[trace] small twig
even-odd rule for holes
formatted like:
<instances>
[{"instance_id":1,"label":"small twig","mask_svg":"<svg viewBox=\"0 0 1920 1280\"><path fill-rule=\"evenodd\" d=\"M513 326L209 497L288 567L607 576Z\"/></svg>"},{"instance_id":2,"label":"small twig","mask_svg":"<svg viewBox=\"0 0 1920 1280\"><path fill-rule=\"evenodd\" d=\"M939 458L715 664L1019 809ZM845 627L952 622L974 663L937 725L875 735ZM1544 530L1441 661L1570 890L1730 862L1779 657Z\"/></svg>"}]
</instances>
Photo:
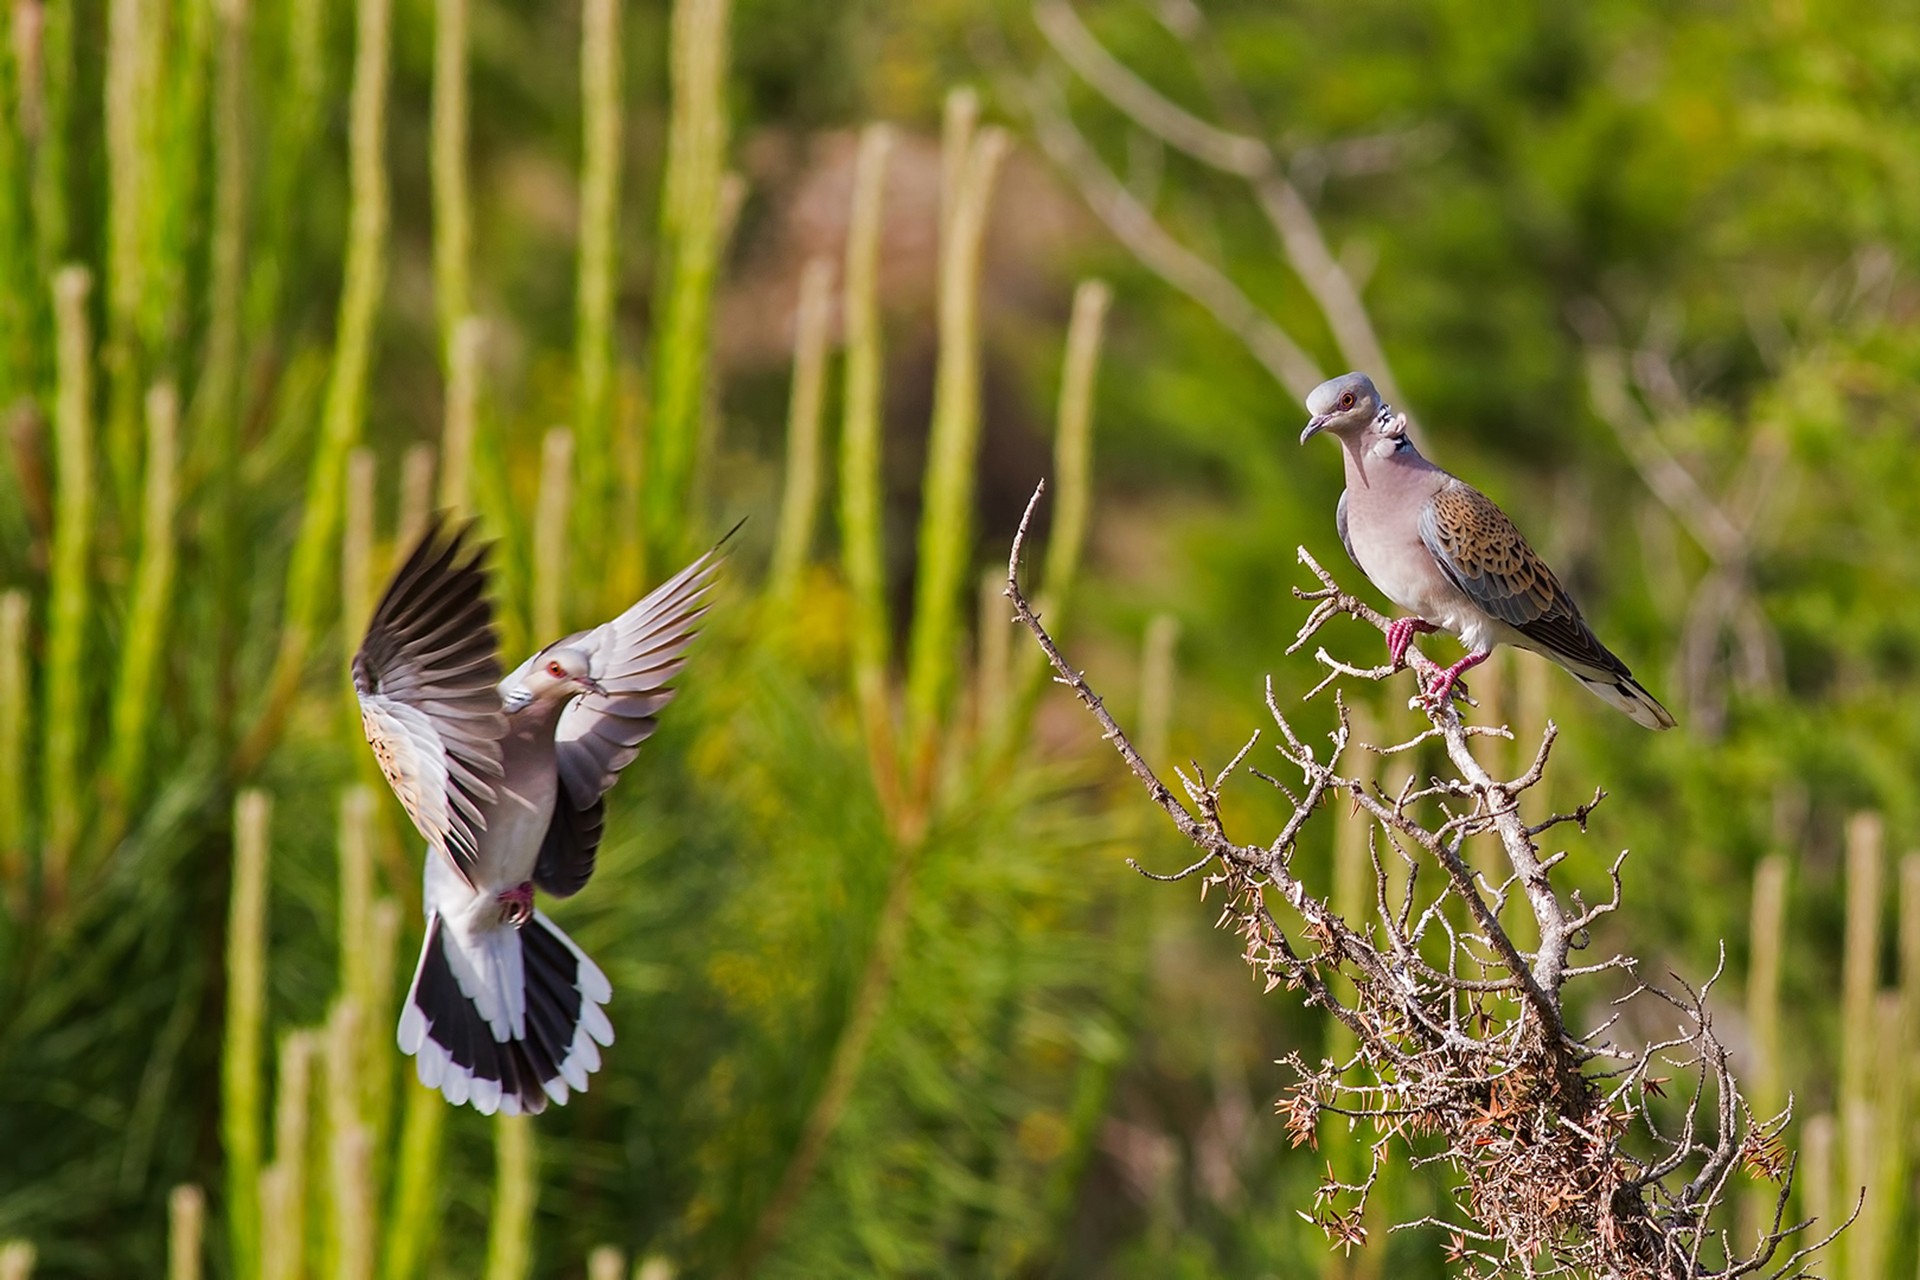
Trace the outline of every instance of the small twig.
<instances>
[{"instance_id":1,"label":"small twig","mask_svg":"<svg viewBox=\"0 0 1920 1280\"><path fill-rule=\"evenodd\" d=\"M1450 768L1423 781L1411 772L1395 792L1339 773L1353 734L1344 699L1335 691L1336 722L1324 745L1294 730L1270 676L1264 702L1280 738L1273 747L1300 780L1296 789L1247 762L1261 735L1254 733L1212 777L1198 761L1176 772L1190 799L1183 805L1159 780L1047 632L1018 585L1020 557L1043 489L1037 488L1022 517L1009 559L1006 595L1057 675L1094 716L1101 733L1202 857L1171 876L1130 867L1161 883L1202 875L1202 897L1221 888L1218 925L1240 938L1246 962L1271 991L1283 986L1330 1012L1352 1037L1349 1056L1311 1066L1290 1054L1299 1081L1278 1105L1295 1145L1311 1139L1322 1114L1375 1123L1363 1177L1322 1177L1307 1216L1339 1247L1359 1240L1361 1214L1393 1142L1423 1141L1406 1154L1414 1168L1442 1162L1459 1178L1451 1199L1468 1224L1447 1223L1449 1256L1513 1274L1704 1277L1752 1274L1769 1266L1789 1235L1779 1221L1740 1257L1713 1223L1742 1162L1775 1168L1778 1127L1756 1126L1706 1008L1726 958L1697 990L1675 977L1671 990L1638 983L1595 1030L1576 1038L1565 1027L1561 992L1570 979L1635 969L1631 956L1572 966L1596 920L1622 907L1624 851L1608 867L1609 897L1590 906L1577 892L1562 899L1552 881L1570 851L1542 852L1540 834L1569 822L1583 829L1604 791L1575 809L1529 825L1520 816L1519 796L1545 779L1558 730L1548 724L1527 770L1505 783L1491 776L1470 752L1471 739L1494 731L1462 723L1456 704L1426 706L1428 728L1397 746L1368 749L1383 757L1439 741ZM1296 878L1292 859L1307 822L1343 796L1368 828L1367 859L1376 880L1365 916L1346 920ZM1241 769L1274 787L1293 808L1265 848L1229 839L1221 814L1221 790ZM1321 586L1295 593L1310 605L1295 651L1335 617L1352 616L1385 631L1387 620L1344 592L1303 548L1299 556ZM1675 1034L1628 1049L1609 1042L1621 1005L1657 999L1682 1015ZM1486 876L1465 863L1464 842L1489 835L1499 840L1511 874ZM1500 917L1510 901L1526 903L1540 942L1522 952ZM1328 679L1385 679L1394 671L1346 664L1319 649ZM1667 1082L1653 1070L1686 1075L1664 1128L1650 1103ZM1405 889L1391 891L1382 839L1408 866ZM1423 850L1446 874L1432 891L1419 889ZM1439 819L1415 812L1421 800L1437 801ZM1414 650L1408 660L1418 675L1433 664ZM1293 915L1285 932L1272 912L1283 905Z\"/></svg>"}]
</instances>

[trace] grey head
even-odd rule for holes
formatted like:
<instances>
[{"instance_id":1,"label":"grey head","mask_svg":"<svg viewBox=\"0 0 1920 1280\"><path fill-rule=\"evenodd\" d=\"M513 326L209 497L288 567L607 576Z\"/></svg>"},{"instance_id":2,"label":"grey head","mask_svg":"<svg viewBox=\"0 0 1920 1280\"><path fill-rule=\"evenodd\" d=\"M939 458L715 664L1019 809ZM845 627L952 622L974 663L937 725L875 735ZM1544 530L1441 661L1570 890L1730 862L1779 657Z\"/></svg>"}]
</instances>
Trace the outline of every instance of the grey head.
<instances>
[{"instance_id":1,"label":"grey head","mask_svg":"<svg viewBox=\"0 0 1920 1280\"><path fill-rule=\"evenodd\" d=\"M505 709L512 714L534 704L557 705L583 693L605 694L604 687L591 675L591 659L587 653L562 642L543 651L529 664L520 684L509 690L504 700Z\"/></svg>"},{"instance_id":2,"label":"grey head","mask_svg":"<svg viewBox=\"0 0 1920 1280\"><path fill-rule=\"evenodd\" d=\"M1321 383L1306 397L1306 406L1312 415L1300 437L1301 444L1324 430L1343 438L1350 438L1358 433L1394 419L1392 409L1382 398L1369 377L1361 372L1350 372Z\"/></svg>"}]
</instances>

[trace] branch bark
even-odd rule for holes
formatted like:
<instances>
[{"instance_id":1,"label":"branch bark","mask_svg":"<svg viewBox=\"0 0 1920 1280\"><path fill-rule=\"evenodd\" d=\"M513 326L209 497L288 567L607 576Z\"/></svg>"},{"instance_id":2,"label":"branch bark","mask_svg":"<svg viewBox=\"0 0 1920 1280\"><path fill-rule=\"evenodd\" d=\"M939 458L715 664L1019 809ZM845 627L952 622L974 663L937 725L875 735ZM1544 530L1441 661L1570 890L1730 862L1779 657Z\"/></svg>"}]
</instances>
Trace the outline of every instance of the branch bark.
<instances>
[{"instance_id":1,"label":"branch bark","mask_svg":"<svg viewBox=\"0 0 1920 1280\"><path fill-rule=\"evenodd\" d=\"M1713 982L1673 994L1644 983L1615 1004L1647 997L1680 1017L1677 1032L1653 1043L1626 1046L1609 1039L1619 1017L1580 1037L1566 1027L1565 989L1576 979L1635 967L1630 956L1574 965L1595 921L1621 908L1623 852L1611 862L1612 898L1590 906L1557 893L1551 874L1566 854L1542 855L1540 835L1570 822L1584 828L1603 791L1572 811L1525 822L1520 797L1544 780L1556 734L1550 724L1527 768L1513 779L1495 776L1474 757L1470 739L1505 731L1464 723L1454 702L1425 706L1430 728L1401 745L1369 750L1394 755L1438 738L1452 771L1389 793L1342 771L1352 737L1346 709L1335 691L1336 724L1324 754L1298 736L1267 685L1279 756L1301 776L1301 792L1248 764L1257 733L1214 778L1181 772L1185 802L1155 774L1088 681L1063 655L1019 585L1020 562L1044 484L1035 490L1012 542L1005 591L1019 621L1148 794L1203 857L1162 882L1203 875L1203 891L1225 889L1221 921L1242 937L1245 959L1271 990L1283 984L1334 1014L1358 1047L1344 1063L1286 1058L1299 1080L1278 1104L1295 1144L1312 1140L1322 1111L1372 1122L1366 1171L1348 1182L1327 1171L1308 1214L1339 1248L1364 1240L1363 1210L1394 1143L1423 1138L1403 1153L1413 1164L1444 1162L1458 1177L1451 1212L1400 1225L1444 1226L1451 1258L1496 1274L1673 1278L1806 1275L1804 1262L1836 1234L1776 1262L1784 1243L1809 1224L1785 1222L1794 1164L1781 1139L1792 1110L1758 1118L1743 1096L1705 1006ZM1345 917L1308 891L1291 866L1304 827L1338 795L1373 829L1376 884L1366 919ZM1293 807L1271 844L1246 844L1227 835L1219 802L1223 786L1241 771L1279 788ZM1778 1184L1773 1223L1741 1254L1715 1224L1741 1166ZM1389 620L1349 594L1302 548L1298 556L1320 585L1294 593L1311 607L1288 652L1301 651L1334 617L1351 616L1385 632ZM1654 1066L1689 1071L1693 1084L1676 1132L1663 1129L1648 1098L1665 1095ZM1447 873L1436 891L1413 877L1391 888L1381 849L1430 853ZM1478 877L1461 854L1466 841L1496 838L1513 875L1496 886ZM1530 952L1516 945L1499 916L1514 887L1526 898L1540 941ZM1353 666L1316 647L1314 658L1328 673L1307 698L1341 680L1390 680L1398 668ZM1277 900L1297 918L1289 935L1269 907ZM1415 648L1407 663L1425 677L1435 665Z\"/></svg>"}]
</instances>

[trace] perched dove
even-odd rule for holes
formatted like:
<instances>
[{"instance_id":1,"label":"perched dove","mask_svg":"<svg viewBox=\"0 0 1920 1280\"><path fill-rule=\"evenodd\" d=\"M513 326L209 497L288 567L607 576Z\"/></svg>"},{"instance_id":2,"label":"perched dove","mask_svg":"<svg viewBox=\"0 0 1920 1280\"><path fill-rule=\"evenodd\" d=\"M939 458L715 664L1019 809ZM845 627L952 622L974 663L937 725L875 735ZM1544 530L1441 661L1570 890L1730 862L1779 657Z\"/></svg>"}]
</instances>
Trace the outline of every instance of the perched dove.
<instances>
[{"instance_id":1,"label":"perched dove","mask_svg":"<svg viewBox=\"0 0 1920 1280\"><path fill-rule=\"evenodd\" d=\"M418 1078L457 1105L470 1102L480 1112L536 1113L585 1089L614 1033L603 1007L612 993L603 972L533 903L535 886L558 898L576 894L591 876L602 832L604 795L656 726L654 716L675 694L665 683L680 671L720 562L716 547L617 618L544 647L502 680L486 587L485 550L469 541L470 525L449 530L436 518L386 591L351 667L366 736L389 783L429 845L424 872L425 943L398 1027L399 1047L416 1058Z\"/></svg>"},{"instance_id":2,"label":"perched dove","mask_svg":"<svg viewBox=\"0 0 1920 1280\"><path fill-rule=\"evenodd\" d=\"M1604 701L1651 730L1667 729L1676 721L1634 678L1627 666L1595 637L1569 593L1501 510L1482 493L1423 458L1408 436L1406 418L1391 411L1367 376L1354 371L1323 383L1306 398L1311 417L1300 438L1302 443L1324 430L1336 435L1344 450L1346 485L1336 511L1337 531L1351 558L1387 597L1414 616L1393 621L1387 634L1391 662L1397 669L1414 634L1444 630L1459 637L1469 652L1435 678L1424 693L1436 703L1449 697L1456 679L1502 643L1535 651L1561 665Z\"/></svg>"}]
</instances>

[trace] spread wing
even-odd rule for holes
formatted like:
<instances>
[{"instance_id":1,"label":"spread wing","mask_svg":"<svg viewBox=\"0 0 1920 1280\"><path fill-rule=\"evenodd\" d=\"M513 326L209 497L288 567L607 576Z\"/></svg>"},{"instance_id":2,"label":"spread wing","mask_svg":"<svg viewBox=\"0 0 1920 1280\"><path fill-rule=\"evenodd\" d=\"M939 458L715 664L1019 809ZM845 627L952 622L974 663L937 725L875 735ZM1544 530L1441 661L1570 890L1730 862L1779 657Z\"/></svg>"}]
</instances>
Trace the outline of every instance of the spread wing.
<instances>
[{"instance_id":1,"label":"spread wing","mask_svg":"<svg viewBox=\"0 0 1920 1280\"><path fill-rule=\"evenodd\" d=\"M496 799L492 780L502 777L501 744L507 726L497 689L499 674L483 550L468 542L471 525L456 528L449 537L437 517L393 580L375 612L351 667L366 735L382 770L418 830L469 883L487 807Z\"/></svg>"},{"instance_id":2,"label":"spread wing","mask_svg":"<svg viewBox=\"0 0 1920 1280\"><path fill-rule=\"evenodd\" d=\"M603 797L657 726L656 715L676 694L666 683L680 672L723 558L719 546L708 552L616 618L563 643L589 654L591 675L607 690L605 696L587 693L574 700L561 715L556 728L556 762L561 785L553 819L536 863L534 881L544 891L560 898L578 892L592 875L604 817ZM518 671L507 682L517 683Z\"/></svg>"},{"instance_id":3,"label":"spread wing","mask_svg":"<svg viewBox=\"0 0 1920 1280\"><path fill-rule=\"evenodd\" d=\"M1626 666L1597 640L1571 597L1545 562L1533 551L1509 517L1481 492L1456 479L1437 493L1420 510L1419 536L1445 574L1485 612L1512 626L1558 659L1618 674L1628 674Z\"/></svg>"}]
</instances>

